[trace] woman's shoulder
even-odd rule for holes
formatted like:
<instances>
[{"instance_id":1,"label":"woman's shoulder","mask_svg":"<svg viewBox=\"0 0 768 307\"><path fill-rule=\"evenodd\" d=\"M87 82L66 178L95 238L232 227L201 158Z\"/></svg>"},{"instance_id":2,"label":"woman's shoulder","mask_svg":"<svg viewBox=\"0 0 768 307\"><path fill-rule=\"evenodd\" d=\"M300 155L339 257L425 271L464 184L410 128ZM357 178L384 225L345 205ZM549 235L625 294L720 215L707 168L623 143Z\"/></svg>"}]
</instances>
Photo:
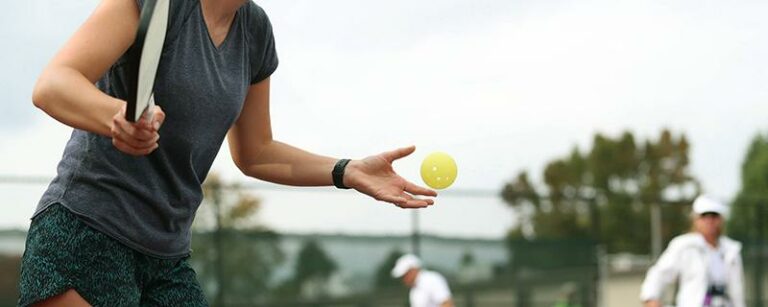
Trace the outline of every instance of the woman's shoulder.
<instances>
[{"instance_id":1,"label":"woman's shoulder","mask_svg":"<svg viewBox=\"0 0 768 307\"><path fill-rule=\"evenodd\" d=\"M693 232L689 233L683 234L672 239L669 244L669 248L682 248L700 246L705 243L703 237L698 233Z\"/></svg>"},{"instance_id":2,"label":"woman's shoulder","mask_svg":"<svg viewBox=\"0 0 768 307\"><path fill-rule=\"evenodd\" d=\"M742 247L742 243L726 236L721 236L720 241L724 248L733 250L740 251Z\"/></svg>"},{"instance_id":3,"label":"woman's shoulder","mask_svg":"<svg viewBox=\"0 0 768 307\"><path fill-rule=\"evenodd\" d=\"M259 5L252 1L248 1L247 3L243 5L243 12L245 15L249 22L263 22L270 19L267 16L267 12Z\"/></svg>"},{"instance_id":4,"label":"woman's shoulder","mask_svg":"<svg viewBox=\"0 0 768 307\"><path fill-rule=\"evenodd\" d=\"M169 27L170 26L169 32L173 32L178 27L182 25L187 20L191 13L199 4L199 0L168 0L170 17ZM140 10L143 10L145 4L148 0L135 0Z\"/></svg>"},{"instance_id":5,"label":"woman's shoulder","mask_svg":"<svg viewBox=\"0 0 768 307\"><path fill-rule=\"evenodd\" d=\"M184 8L190 8L195 6L199 4L199 0L168 0L169 2L168 1L170 8L171 13L180 10ZM138 4L139 8L143 8L144 4L148 1L146 0L136 0L134 1Z\"/></svg>"},{"instance_id":6,"label":"woman's shoulder","mask_svg":"<svg viewBox=\"0 0 768 307\"><path fill-rule=\"evenodd\" d=\"M247 37L256 41L261 41L272 36L272 26L268 16L264 9L253 1L248 1L241 9L239 13L242 18L242 22L246 29Z\"/></svg>"},{"instance_id":7,"label":"woman's shoulder","mask_svg":"<svg viewBox=\"0 0 768 307\"><path fill-rule=\"evenodd\" d=\"M176 15L175 17L182 19L186 19L189 15L192 10L196 8L200 4L198 0L169 0L171 14Z\"/></svg>"}]
</instances>

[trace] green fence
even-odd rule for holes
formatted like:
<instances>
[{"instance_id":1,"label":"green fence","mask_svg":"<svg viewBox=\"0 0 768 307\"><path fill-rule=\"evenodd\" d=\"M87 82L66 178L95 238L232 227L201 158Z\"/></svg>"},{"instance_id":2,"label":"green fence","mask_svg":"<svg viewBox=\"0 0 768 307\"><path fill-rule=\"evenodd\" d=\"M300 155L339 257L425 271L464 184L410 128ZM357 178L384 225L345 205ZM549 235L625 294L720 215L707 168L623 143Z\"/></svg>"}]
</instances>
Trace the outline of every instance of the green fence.
<instances>
[{"instance_id":1,"label":"green fence","mask_svg":"<svg viewBox=\"0 0 768 307\"><path fill-rule=\"evenodd\" d=\"M748 217L741 219L746 225L728 225L733 227L735 238L743 243L742 256L744 262L745 282L745 289L747 302L747 306L762 307L768 306L768 301L764 295L768 290L768 282L766 282L766 265L768 258L768 209L763 202L754 202L746 208L741 208L736 213Z\"/></svg>"}]
</instances>

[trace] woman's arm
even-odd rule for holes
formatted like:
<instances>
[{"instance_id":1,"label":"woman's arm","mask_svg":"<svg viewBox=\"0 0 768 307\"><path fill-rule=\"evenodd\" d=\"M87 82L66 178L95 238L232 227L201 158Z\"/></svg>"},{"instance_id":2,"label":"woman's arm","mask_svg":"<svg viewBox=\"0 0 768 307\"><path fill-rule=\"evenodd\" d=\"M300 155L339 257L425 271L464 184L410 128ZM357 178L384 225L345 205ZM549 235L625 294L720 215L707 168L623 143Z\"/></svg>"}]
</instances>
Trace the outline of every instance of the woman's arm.
<instances>
[{"instance_id":1,"label":"woman's arm","mask_svg":"<svg viewBox=\"0 0 768 307\"><path fill-rule=\"evenodd\" d=\"M731 266L730 279L728 286L729 295L732 301L733 307L746 307L746 302L744 292L744 276L742 260L740 253L737 253L736 258Z\"/></svg>"},{"instance_id":2,"label":"woman's arm","mask_svg":"<svg viewBox=\"0 0 768 307\"><path fill-rule=\"evenodd\" d=\"M165 116L159 108L153 110L159 118L152 123L140 121L136 124L127 122L123 117L125 102L103 93L94 84L133 43L138 25L138 6L134 0L104 0L44 69L38 79L34 89L32 99L35 105L57 120L71 127L113 137L113 143L124 152L132 154L147 154L157 147L157 130Z\"/></svg>"},{"instance_id":3,"label":"woman's arm","mask_svg":"<svg viewBox=\"0 0 768 307\"><path fill-rule=\"evenodd\" d=\"M270 78L250 86L241 115L229 131L228 140L233 161L245 175L276 183L297 186L325 186L332 185L331 171L338 159L314 154L275 140L272 135L269 106ZM414 148L410 147L384 153L359 160L353 160L347 166L343 180L344 184L378 200L390 202L403 207L423 207L433 204L432 199L417 199L412 195L436 196L435 192L406 181L392 170L391 163L413 152Z\"/></svg>"},{"instance_id":4,"label":"woman's arm","mask_svg":"<svg viewBox=\"0 0 768 307\"><path fill-rule=\"evenodd\" d=\"M665 287L677 278L680 270L679 265L679 261L681 249L674 239L660 256L656 263L649 269L641 287L641 292L640 297L646 307L654 307L661 306L662 293Z\"/></svg>"}]
</instances>

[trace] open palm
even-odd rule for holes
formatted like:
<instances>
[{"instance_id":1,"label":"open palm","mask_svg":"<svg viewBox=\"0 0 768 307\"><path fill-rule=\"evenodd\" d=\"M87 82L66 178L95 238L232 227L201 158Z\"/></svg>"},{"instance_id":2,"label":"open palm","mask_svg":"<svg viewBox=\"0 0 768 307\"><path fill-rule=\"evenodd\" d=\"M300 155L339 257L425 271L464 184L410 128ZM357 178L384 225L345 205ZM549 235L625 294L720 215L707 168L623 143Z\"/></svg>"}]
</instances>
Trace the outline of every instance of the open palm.
<instances>
[{"instance_id":1,"label":"open palm","mask_svg":"<svg viewBox=\"0 0 768 307\"><path fill-rule=\"evenodd\" d=\"M434 200L430 198L418 198L418 196L423 196L434 197L438 194L433 190L419 186L406 180L395 172L392 166L394 161L407 156L415 151L415 146L410 146L368 157L364 159L351 162L348 168L348 175L345 179L349 186L364 194L368 195L378 200L392 203L402 208L420 208L429 206L433 204Z\"/></svg>"}]
</instances>

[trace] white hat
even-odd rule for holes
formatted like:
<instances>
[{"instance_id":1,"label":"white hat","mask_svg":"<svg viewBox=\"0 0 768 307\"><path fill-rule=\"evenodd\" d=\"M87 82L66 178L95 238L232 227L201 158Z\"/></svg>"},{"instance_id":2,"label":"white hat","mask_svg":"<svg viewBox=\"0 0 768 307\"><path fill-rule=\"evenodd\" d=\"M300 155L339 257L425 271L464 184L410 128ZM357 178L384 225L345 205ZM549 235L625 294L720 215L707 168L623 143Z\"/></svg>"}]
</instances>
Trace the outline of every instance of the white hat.
<instances>
[{"instance_id":1,"label":"white hat","mask_svg":"<svg viewBox=\"0 0 768 307\"><path fill-rule=\"evenodd\" d=\"M715 199L705 195L701 195L694 200L693 206L693 210L695 214L700 215L706 213L716 213L724 217L728 214L728 210L727 206Z\"/></svg>"},{"instance_id":2,"label":"white hat","mask_svg":"<svg viewBox=\"0 0 768 307\"><path fill-rule=\"evenodd\" d=\"M398 259L394 267L391 272L392 278L399 278L406 274L410 269L417 268L421 268L421 262L418 257L412 254L405 254Z\"/></svg>"}]
</instances>

